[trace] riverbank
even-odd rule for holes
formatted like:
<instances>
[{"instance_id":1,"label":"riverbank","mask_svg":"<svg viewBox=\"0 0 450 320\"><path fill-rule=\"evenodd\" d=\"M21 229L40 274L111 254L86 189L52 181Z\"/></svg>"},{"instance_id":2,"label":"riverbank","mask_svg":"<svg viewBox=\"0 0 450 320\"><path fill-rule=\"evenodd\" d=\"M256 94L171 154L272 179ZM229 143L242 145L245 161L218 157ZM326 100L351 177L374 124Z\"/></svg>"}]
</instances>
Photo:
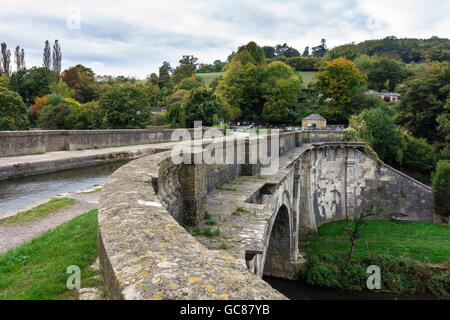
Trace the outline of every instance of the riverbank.
<instances>
[{"instance_id":1,"label":"riverbank","mask_svg":"<svg viewBox=\"0 0 450 320\"><path fill-rule=\"evenodd\" d=\"M101 294L103 281L99 270L94 266L98 254L97 245L97 210L92 210L74 218L7 252L0 255L0 300L53 300L82 299L83 294L91 294L96 288ZM81 290L68 289L66 282L69 276L67 268L74 265L81 269ZM104 294L97 295L97 299L103 298Z\"/></svg>"},{"instance_id":2,"label":"riverbank","mask_svg":"<svg viewBox=\"0 0 450 320\"><path fill-rule=\"evenodd\" d=\"M50 212L46 212L45 215L26 218L31 214L39 207L48 206L53 200L44 203L40 202L39 205L28 206L34 208L26 211L16 210L1 217L0 224L0 253L3 253L24 243L84 213L97 208L100 192L91 192L88 190L65 194L53 199L70 199L74 201L69 205ZM23 219L14 219L19 216Z\"/></svg>"},{"instance_id":3,"label":"riverbank","mask_svg":"<svg viewBox=\"0 0 450 320\"><path fill-rule=\"evenodd\" d=\"M360 291L367 290L368 266L375 265L380 268L381 278L381 289L396 294L404 293L415 294L430 294L443 298L450 298L450 227L430 223L412 222L402 222L371 220L361 231L361 237L356 244L355 251L352 261L348 262L348 253L350 249L349 239L342 232L342 227L352 227L353 221L338 221L329 223L320 227L316 235L304 236L300 238L299 249L307 256L307 262L299 275L299 279L311 286Z\"/></svg>"}]
</instances>

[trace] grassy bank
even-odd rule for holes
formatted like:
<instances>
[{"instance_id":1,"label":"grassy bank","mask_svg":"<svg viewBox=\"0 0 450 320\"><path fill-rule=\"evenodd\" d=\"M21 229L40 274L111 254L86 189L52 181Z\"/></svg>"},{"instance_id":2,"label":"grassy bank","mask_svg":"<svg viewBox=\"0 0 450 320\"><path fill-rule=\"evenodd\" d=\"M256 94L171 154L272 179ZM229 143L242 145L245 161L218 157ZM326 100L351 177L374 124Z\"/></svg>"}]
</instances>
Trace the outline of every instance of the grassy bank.
<instances>
[{"instance_id":1,"label":"grassy bank","mask_svg":"<svg viewBox=\"0 0 450 320\"><path fill-rule=\"evenodd\" d=\"M101 283L101 278L92 278L100 273L90 268L97 256L97 210L92 210L33 239L5 253L0 256L0 299L48 300L61 299L78 299L77 290L68 290L66 286L67 278L71 275L66 273L67 267L75 264L81 268L81 287L92 286Z\"/></svg>"},{"instance_id":2,"label":"grassy bank","mask_svg":"<svg viewBox=\"0 0 450 320\"><path fill-rule=\"evenodd\" d=\"M351 263L347 262L350 245L348 237L343 234L342 227L352 227L353 222L347 221L338 221L329 223L320 227L317 234L313 236L305 236L300 238L299 247L307 256L308 263L300 274L300 278L308 284L326 287L357 290L366 289L367 267L371 265L378 265L381 270L382 289L398 292L423 292L427 291L435 295L448 297L450 285L449 273L450 249L450 228L430 223L414 222L401 222L372 220L368 222L368 226L362 226L361 236L356 245L354 257Z\"/></svg>"},{"instance_id":3,"label":"grassy bank","mask_svg":"<svg viewBox=\"0 0 450 320\"><path fill-rule=\"evenodd\" d=\"M76 200L69 198L53 198L48 202L37 206L27 211L21 212L16 215L0 220L0 224L14 223L21 222L25 222L33 220L47 215L55 212L59 210L70 206L76 203Z\"/></svg>"}]
</instances>

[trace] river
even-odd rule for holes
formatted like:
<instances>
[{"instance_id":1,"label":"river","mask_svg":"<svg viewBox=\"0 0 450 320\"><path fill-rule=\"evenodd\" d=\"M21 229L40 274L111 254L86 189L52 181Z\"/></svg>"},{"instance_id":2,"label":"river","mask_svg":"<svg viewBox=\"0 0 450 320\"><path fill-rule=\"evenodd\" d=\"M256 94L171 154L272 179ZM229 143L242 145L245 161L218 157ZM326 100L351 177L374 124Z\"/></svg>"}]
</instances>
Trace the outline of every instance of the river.
<instances>
[{"instance_id":1,"label":"river","mask_svg":"<svg viewBox=\"0 0 450 320\"><path fill-rule=\"evenodd\" d=\"M366 290L362 291L356 291L313 287L309 286L302 282L278 279L269 277L262 278L274 288L292 300L435 300L439 298L426 294L403 294L399 295L386 292L378 292Z\"/></svg>"},{"instance_id":2,"label":"river","mask_svg":"<svg viewBox=\"0 0 450 320\"><path fill-rule=\"evenodd\" d=\"M0 181L0 215L7 212L18 209L36 202L61 194L86 189L96 184L101 184L105 183L112 173L126 162L116 162L108 164L61 171L52 173L23 177Z\"/></svg>"}]
</instances>

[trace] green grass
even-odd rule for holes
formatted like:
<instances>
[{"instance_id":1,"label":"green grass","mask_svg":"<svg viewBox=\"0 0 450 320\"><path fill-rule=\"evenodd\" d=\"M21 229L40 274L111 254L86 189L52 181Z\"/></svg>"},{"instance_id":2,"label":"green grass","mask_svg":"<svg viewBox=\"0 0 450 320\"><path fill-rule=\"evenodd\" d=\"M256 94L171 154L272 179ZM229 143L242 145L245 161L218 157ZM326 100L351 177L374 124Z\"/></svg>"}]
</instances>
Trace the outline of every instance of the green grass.
<instances>
[{"instance_id":1,"label":"green grass","mask_svg":"<svg viewBox=\"0 0 450 320\"><path fill-rule=\"evenodd\" d=\"M220 236L220 229L212 230L209 228L203 228L198 226L187 230L191 233L191 235L195 237L196 236L202 235L208 237L213 237Z\"/></svg>"},{"instance_id":2,"label":"green grass","mask_svg":"<svg viewBox=\"0 0 450 320\"><path fill-rule=\"evenodd\" d=\"M29 300L54 300L77 299L78 295L77 290L68 290L66 284L67 278L71 275L66 273L67 267L75 264L81 268L81 287L101 284L101 279L91 277L99 274L99 271L90 269L90 265L94 262L97 256L97 210L92 210L39 236L20 246L0 255L0 300L10 300L14 299Z\"/></svg>"},{"instance_id":3,"label":"green grass","mask_svg":"<svg viewBox=\"0 0 450 320\"><path fill-rule=\"evenodd\" d=\"M215 188L219 190L232 191L239 191L239 189L235 187L222 186L218 186Z\"/></svg>"},{"instance_id":4,"label":"green grass","mask_svg":"<svg viewBox=\"0 0 450 320\"><path fill-rule=\"evenodd\" d=\"M223 72L213 72L211 73L197 73L196 75L202 79L203 80L206 87L210 87L209 86L213 80L220 76Z\"/></svg>"},{"instance_id":5,"label":"green grass","mask_svg":"<svg viewBox=\"0 0 450 320\"><path fill-rule=\"evenodd\" d=\"M66 198L53 198L48 202L37 206L27 211L21 212L16 215L0 220L0 224L5 224L30 221L47 215L55 212L60 209L68 207L76 203L76 199Z\"/></svg>"},{"instance_id":6,"label":"green grass","mask_svg":"<svg viewBox=\"0 0 450 320\"><path fill-rule=\"evenodd\" d=\"M297 72L302 79L302 86L306 86L316 80L315 75L318 72L314 71L300 71L298 72Z\"/></svg>"},{"instance_id":7,"label":"green grass","mask_svg":"<svg viewBox=\"0 0 450 320\"><path fill-rule=\"evenodd\" d=\"M370 220L367 226L363 226L361 230L361 237L358 241L355 249L354 260L372 257L384 254L390 255L394 257L405 256L421 262L427 262L439 264L450 260L450 228L446 226L423 222L402 222L392 221ZM350 248L350 243L347 236L342 232L342 227L351 227L354 223L350 221L337 221L322 225L319 229L317 234L312 236L305 236L300 238L299 249L305 251L308 256L315 254L319 255L342 256L347 256Z\"/></svg>"},{"instance_id":8,"label":"green grass","mask_svg":"<svg viewBox=\"0 0 450 320\"><path fill-rule=\"evenodd\" d=\"M197 73L196 75L204 80L204 83L206 87L210 87L209 86L214 79L220 76L223 72L214 72L212 73ZM303 80L302 85L306 86L310 83L316 80L314 76L317 72L313 71L307 71L305 72L303 71L296 72L301 76L302 80Z\"/></svg>"},{"instance_id":9,"label":"green grass","mask_svg":"<svg viewBox=\"0 0 450 320\"><path fill-rule=\"evenodd\" d=\"M250 213L249 211L241 207L238 207L236 210L231 213L231 215L238 216L239 216L243 213Z\"/></svg>"}]
</instances>

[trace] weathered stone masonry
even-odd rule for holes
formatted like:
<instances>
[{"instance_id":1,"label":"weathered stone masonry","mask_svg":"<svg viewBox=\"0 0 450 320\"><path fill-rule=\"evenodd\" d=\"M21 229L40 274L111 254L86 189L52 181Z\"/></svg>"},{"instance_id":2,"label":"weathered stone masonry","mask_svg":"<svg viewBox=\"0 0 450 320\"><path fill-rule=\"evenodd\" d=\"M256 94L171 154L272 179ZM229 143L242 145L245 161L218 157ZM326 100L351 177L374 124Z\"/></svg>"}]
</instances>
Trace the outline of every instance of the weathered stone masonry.
<instances>
[{"instance_id":1,"label":"weathered stone masonry","mask_svg":"<svg viewBox=\"0 0 450 320\"><path fill-rule=\"evenodd\" d=\"M412 221L432 221L432 195L430 188L374 160L359 150L363 144L342 142L342 135L335 132L292 132L280 134L280 170L275 175L257 179L262 164L249 164L247 151L232 157L244 156L244 164L226 164L176 165L171 162L170 151L163 151L134 161L124 166L113 174L102 190L99 213L99 249L103 275L108 295L114 299L285 299L260 278L264 274L291 279L303 261L298 252L298 235L302 232L313 232L322 224L334 220L351 218L376 198L381 206L387 208L386 217L393 212L407 213ZM203 224L203 215L206 210L218 221L224 237L217 241L233 241L229 250L216 250L214 239L191 236L183 227ZM216 190L218 186L238 177L243 178L238 191ZM190 156L204 152L208 144L197 144ZM245 208L247 213L239 215L230 214L238 207ZM246 147L252 146L259 137L245 140ZM219 148L226 146L224 142L219 144Z\"/></svg>"}]
</instances>

